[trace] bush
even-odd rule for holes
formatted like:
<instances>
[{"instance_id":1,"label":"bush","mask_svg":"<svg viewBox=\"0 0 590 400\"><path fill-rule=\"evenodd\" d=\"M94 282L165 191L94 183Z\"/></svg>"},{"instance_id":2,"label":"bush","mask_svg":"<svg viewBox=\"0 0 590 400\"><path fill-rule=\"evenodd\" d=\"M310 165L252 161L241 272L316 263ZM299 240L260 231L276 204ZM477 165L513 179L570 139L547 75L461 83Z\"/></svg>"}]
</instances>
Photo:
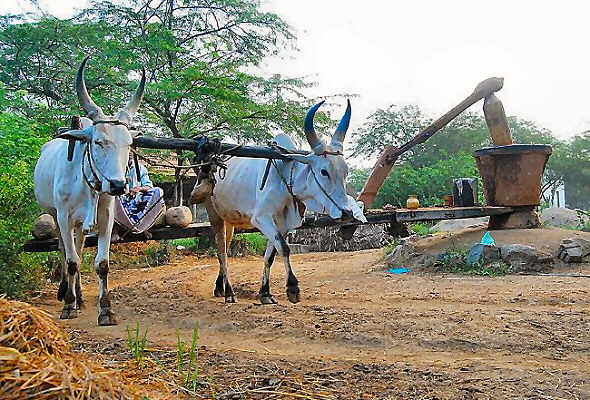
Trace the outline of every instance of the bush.
<instances>
[{"instance_id":1,"label":"bush","mask_svg":"<svg viewBox=\"0 0 590 400\"><path fill-rule=\"evenodd\" d=\"M399 163L395 165L378 192L372 207L379 208L386 204L390 204L399 207L405 207L408 195L418 195L421 207L443 205L443 195L452 194L454 178L480 177L474 159L470 154L460 152L454 155L446 155L444 159L438 160L432 164L419 167L414 167L408 163ZM348 178L349 183L358 191L362 189L370 174L370 169L356 169L352 168ZM483 202L482 190L479 190L480 196L479 203Z\"/></svg>"},{"instance_id":2,"label":"bush","mask_svg":"<svg viewBox=\"0 0 590 400\"><path fill-rule=\"evenodd\" d=\"M47 260L47 255L22 253L22 244L29 239L34 220L41 212L34 195L34 187L33 174L35 163L40 153L41 146L48 139L48 135L39 134L44 130L39 126L25 118L0 110L0 292L11 297L22 297L25 291L39 288L43 283L46 272L44 266Z\"/></svg>"}]
</instances>

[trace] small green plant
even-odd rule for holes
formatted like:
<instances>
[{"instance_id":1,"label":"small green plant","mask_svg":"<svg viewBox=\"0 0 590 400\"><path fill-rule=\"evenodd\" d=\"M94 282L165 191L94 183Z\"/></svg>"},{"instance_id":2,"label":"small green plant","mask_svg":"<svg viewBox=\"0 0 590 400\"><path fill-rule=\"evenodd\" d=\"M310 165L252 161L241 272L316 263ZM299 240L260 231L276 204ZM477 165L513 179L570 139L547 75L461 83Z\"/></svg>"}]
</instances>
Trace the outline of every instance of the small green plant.
<instances>
[{"instance_id":1,"label":"small green plant","mask_svg":"<svg viewBox=\"0 0 590 400\"><path fill-rule=\"evenodd\" d=\"M143 336L140 341L140 323L138 320L135 328L134 333L127 326L127 341L128 349L131 353L138 366L142 365L144 356L146 344L147 334L148 329L146 328L144 332ZM133 334L135 334L135 338L133 338Z\"/></svg>"},{"instance_id":2,"label":"small green plant","mask_svg":"<svg viewBox=\"0 0 590 400\"><path fill-rule=\"evenodd\" d=\"M179 330L177 330L177 367L181 385L186 388L195 392L197 387L198 379L198 326L193 329L192 341L188 353L188 365L186 371L184 368L185 359L186 359L185 355L184 342L181 340Z\"/></svg>"},{"instance_id":3,"label":"small green plant","mask_svg":"<svg viewBox=\"0 0 590 400\"><path fill-rule=\"evenodd\" d=\"M401 244L401 238L396 237L391 240L387 245L383 247L383 258L384 258L388 256L394 251L397 246Z\"/></svg>"},{"instance_id":4,"label":"small green plant","mask_svg":"<svg viewBox=\"0 0 590 400\"><path fill-rule=\"evenodd\" d=\"M425 236L429 234L430 232L431 226L426 223L418 222L410 225L410 229L420 236Z\"/></svg>"},{"instance_id":5,"label":"small green plant","mask_svg":"<svg viewBox=\"0 0 590 400\"><path fill-rule=\"evenodd\" d=\"M198 238L192 237L194 238L187 238L175 239L171 241L172 247L177 248L178 246L182 246L186 249L192 251L196 251L198 247Z\"/></svg>"},{"instance_id":6,"label":"small green plant","mask_svg":"<svg viewBox=\"0 0 590 400\"><path fill-rule=\"evenodd\" d=\"M495 261L485 264L480 261L471 266L467 264L467 252L463 250L458 250L454 249L443 254L437 262L436 265L437 272L446 272L469 275L486 276L500 276L505 275L511 272L510 266L501 261Z\"/></svg>"}]
</instances>

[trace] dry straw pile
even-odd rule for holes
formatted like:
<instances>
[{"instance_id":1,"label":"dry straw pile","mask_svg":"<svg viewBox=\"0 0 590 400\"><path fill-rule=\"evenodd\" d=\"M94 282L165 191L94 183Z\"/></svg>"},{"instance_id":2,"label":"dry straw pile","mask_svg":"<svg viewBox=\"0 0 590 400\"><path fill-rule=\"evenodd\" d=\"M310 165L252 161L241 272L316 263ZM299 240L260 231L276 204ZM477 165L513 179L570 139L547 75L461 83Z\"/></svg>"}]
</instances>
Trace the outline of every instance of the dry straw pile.
<instances>
[{"instance_id":1,"label":"dry straw pile","mask_svg":"<svg viewBox=\"0 0 590 400\"><path fill-rule=\"evenodd\" d=\"M22 302L0 299L0 398L5 399L130 399L139 398L138 394L130 387L116 371L107 369L99 363L88 359L85 355L74 353L69 342L69 335L58 327L48 314L37 308Z\"/></svg>"}]
</instances>

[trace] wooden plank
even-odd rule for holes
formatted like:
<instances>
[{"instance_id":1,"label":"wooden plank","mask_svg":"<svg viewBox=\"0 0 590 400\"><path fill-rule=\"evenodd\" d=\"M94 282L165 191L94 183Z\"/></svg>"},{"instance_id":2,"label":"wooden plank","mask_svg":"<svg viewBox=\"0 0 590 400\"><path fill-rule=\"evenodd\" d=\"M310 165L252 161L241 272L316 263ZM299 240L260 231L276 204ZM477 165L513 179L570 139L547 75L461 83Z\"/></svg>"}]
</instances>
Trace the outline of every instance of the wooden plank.
<instances>
[{"instance_id":1,"label":"wooden plank","mask_svg":"<svg viewBox=\"0 0 590 400\"><path fill-rule=\"evenodd\" d=\"M198 142L192 139L170 138L156 138L143 136L139 136L134 139L133 145L140 148L159 149L196 151L198 147ZM288 158L271 147L263 146L254 146L240 145L225 143L221 143L221 150L224 154L233 156L253 158L282 159ZM299 154L309 154L311 151L297 150L291 150L291 152Z\"/></svg>"},{"instance_id":2,"label":"wooden plank","mask_svg":"<svg viewBox=\"0 0 590 400\"><path fill-rule=\"evenodd\" d=\"M509 213L513 211L511 207L449 207L447 208L441 207L439 208L420 208L415 210L401 209L396 211L397 222L411 222L431 220L443 220L452 219L471 218L496 215Z\"/></svg>"},{"instance_id":3,"label":"wooden plank","mask_svg":"<svg viewBox=\"0 0 590 400\"><path fill-rule=\"evenodd\" d=\"M437 207L435 208L420 208L416 210L401 209L387 210L367 210L365 215L369 224L379 224L401 222L414 222L478 217L511 213L513 209L509 207ZM123 239L117 240L112 243L121 243L154 240L165 240L213 235L210 225L206 223L192 223L186 228L176 228L168 227L150 230L149 238L146 234L130 234ZM340 226L363 225L359 222L352 223L334 220L325 215L306 217L301 227L296 229L305 229L330 226ZM27 252L38 252L57 251L57 239L51 239L43 240L33 239L24 244L23 250ZM97 234L91 234L86 237L85 247L97 247ZM237 233L257 232L255 228L248 229L236 229Z\"/></svg>"}]
</instances>

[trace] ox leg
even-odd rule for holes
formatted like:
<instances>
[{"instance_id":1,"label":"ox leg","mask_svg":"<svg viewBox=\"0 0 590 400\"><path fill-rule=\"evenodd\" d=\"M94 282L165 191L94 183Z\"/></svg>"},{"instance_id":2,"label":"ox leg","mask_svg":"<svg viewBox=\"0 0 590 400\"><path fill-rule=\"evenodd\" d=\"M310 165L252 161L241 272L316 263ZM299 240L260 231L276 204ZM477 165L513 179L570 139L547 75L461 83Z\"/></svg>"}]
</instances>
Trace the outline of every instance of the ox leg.
<instances>
[{"instance_id":1,"label":"ox leg","mask_svg":"<svg viewBox=\"0 0 590 400\"><path fill-rule=\"evenodd\" d=\"M77 309L80 310L84 308L84 301L82 296L81 279L81 274L80 270L77 271L75 282L76 306ZM80 257L82 258L84 247L85 240L85 236L83 233L83 228L79 226L76 226L75 231L75 240L76 250Z\"/></svg>"},{"instance_id":2,"label":"ox leg","mask_svg":"<svg viewBox=\"0 0 590 400\"><path fill-rule=\"evenodd\" d=\"M57 297L58 301L63 301L65 297L67 290L68 285L67 276L66 259L65 250L61 234L58 228L58 246L60 254L60 264L61 268L60 275L60 284L57 293Z\"/></svg>"},{"instance_id":3,"label":"ox leg","mask_svg":"<svg viewBox=\"0 0 590 400\"><path fill-rule=\"evenodd\" d=\"M73 227L70 226L70 219L68 215L60 214L58 211L57 216L58 224L65 254L65 263L67 275L67 288L64 297L65 304L60 315L60 319L69 319L77 317L75 286L75 278L79 268L80 262L80 258L76 250L73 232Z\"/></svg>"},{"instance_id":4,"label":"ox leg","mask_svg":"<svg viewBox=\"0 0 590 400\"><path fill-rule=\"evenodd\" d=\"M98 299L98 325L102 326L117 325L115 315L111 308L111 304L108 289L109 255L109 250L112 230L114 222L114 197L104 194L100 198L98 209L99 233L97 254L94 263L94 267L98 277L99 292Z\"/></svg>"},{"instance_id":5,"label":"ox leg","mask_svg":"<svg viewBox=\"0 0 590 400\"><path fill-rule=\"evenodd\" d=\"M282 258L284 263L286 274L286 291L289 302L296 303L300 301L300 290L298 286L298 281L294 274L289 258L290 252L289 246L270 215L260 218L255 218L255 224L269 240Z\"/></svg>"},{"instance_id":6,"label":"ox leg","mask_svg":"<svg viewBox=\"0 0 590 400\"><path fill-rule=\"evenodd\" d=\"M215 238L217 246L217 254L220 266L219 274L216 280L214 293L215 297L225 297L225 303L232 303L236 301L232 286L229 280L227 272L227 252L233 233L233 226L226 225L225 223L213 209L211 205L210 200L206 200L205 204L207 209L210 222L215 235Z\"/></svg>"},{"instance_id":7,"label":"ox leg","mask_svg":"<svg viewBox=\"0 0 590 400\"><path fill-rule=\"evenodd\" d=\"M271 241L268 241L266 249L264 255L264 267L263 274L261 280L261 286L259 294L260 296L260 300L262 304L277 304L277 302L272 296L270 292L270 270L277 252L274 246Z\"/></svg>"}]
</instances>

